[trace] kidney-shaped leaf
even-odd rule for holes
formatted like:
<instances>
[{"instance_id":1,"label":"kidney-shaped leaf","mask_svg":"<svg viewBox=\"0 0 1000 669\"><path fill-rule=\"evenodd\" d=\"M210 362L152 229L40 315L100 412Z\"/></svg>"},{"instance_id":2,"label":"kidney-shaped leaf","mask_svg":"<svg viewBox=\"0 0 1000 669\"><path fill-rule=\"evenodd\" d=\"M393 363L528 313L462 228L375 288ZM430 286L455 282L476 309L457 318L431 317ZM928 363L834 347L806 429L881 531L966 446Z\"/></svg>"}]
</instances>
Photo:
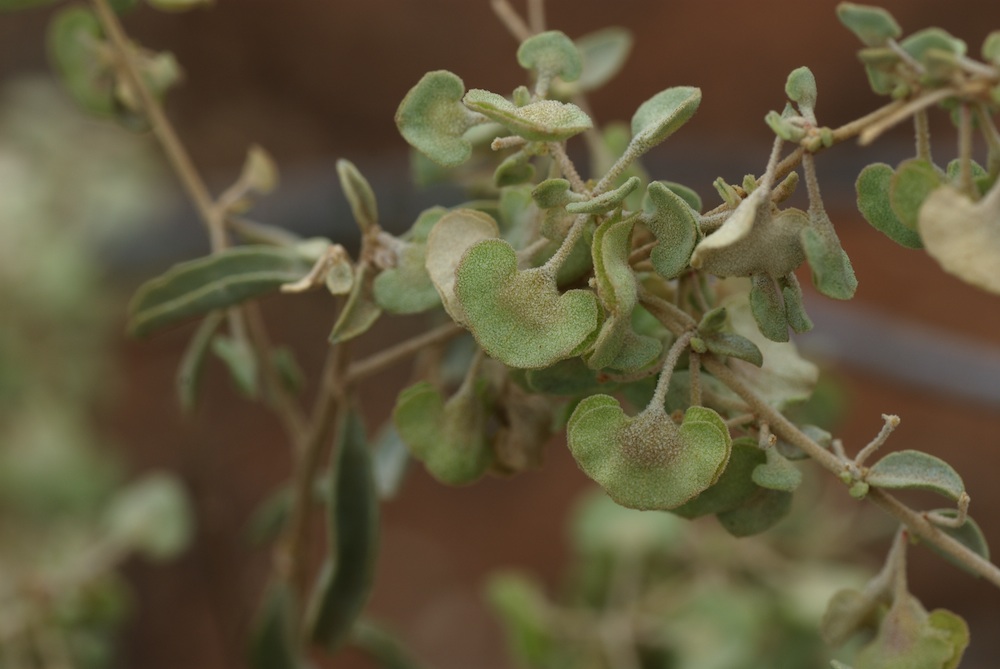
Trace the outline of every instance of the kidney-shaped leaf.
<instances>
[{"instance_id":1,"label":"kidney-shaped leaf","mask_svg":"<svg viewBox=\"0 0 1000 669\"><path fill-rule=\"evenodd\" d=\"M663 141L677 130L691 118L697 110L701 100L701 89L694 87L682 86L667 89L658 93L640 105L631 119L632 138L630 148L637 153L643 153Z\"/></svg>"},{"instance_id":2,"label":"kidney-shaped leaf","mask_svg":"<svg viewBox=\"0 0 1000 669\"><path fill-rule=\"evenodd\" d=\"M575 105L551 100L542 100L519 107L502 96L485 90L473 89L468 92L463 99L466 106L501 124L513 133L531 141L554 142L561 142L592 127L593 123L587 114Z\"/></svg>"},{"instance_id":3,"label":"kidney-shaped leaf","mask_svg":"<svg viewBox=\"0 0 1000 669\"><path fill-rule=\"evenodd\" d=\"M937 260L946 271L971 284L993 293L1000 294L1000 215L1000 185L996 185L978 202L974 202L954 188L947 186L935 190L925 201L919 215L919 232L928 253Z\"/></svg>"},{"instance_id":4,"label":"kidney-shaped leaf","mask_svg":"<svg viewBox=\"0 0 1000 669\"><path fill-rule=\"evenodd\" d=\"M162 327L221 308L225 308L264 294L278 290L282 284L298 281L310 272L311 263L296 249L253 245L229 249L209 256L178 264L160 276L140 286L129 305L129 333L140 337Z\"/></svg>"},{"instance_id":5,"label":"kidney-shaped leaf","mask_svg":"<svg viewBox=\"0 0 1000 669\"><path fill-rule=\"evenodd\" d=\"M338 449L333 466L328 507L329 535L333 543L316 591L309 617L311 637L331 652L343 643L368 600L374 577L378 549L379 505L371 457L360 415L353 411L345 413L338 441Z\"/></svg>"},{"instance_id":6,"label":"kidney-shaped leaf","mask_svg":"<svg viewBox=\"0 0 1000 669\"><path fill-rule=\"evenodd\" d=\"M472 155L472 144L462 136L475 123L475 118L461 102L465 89L463 81L456 75L446 70L428 72L405 96L396 112L395 121L400 132L409 144L438 164L448 167L460 165Z\"/></svg>"},{"instance_id":7,"label":"kidney-shaped leaf","mask_svg":"<svg viewBox=\"0 0 1000 669\"><path fill-rule=\"evenodd\" d=\"M933 491L957 501L964 491L964 485L960 476L952 467L942 460L929 454L914 450L904 450L888 454L870 468L864 480L874 487L890 489L921 489Z\"/></svg>"},{"instance_id":8,"label":"kidney-shaped leaf","mask_svg":"<svg viewBox=\"0 0 1000 669\"><path fill-rule=\"evenodd\" d=\"M579 466L619 504L636 509L673 509L689 501L718 481L728 462L732 445L728 429L720 416L711 409L694 406L688 409L680 426L676 425L661 407L651 407L634 417L628 417L614 398L606 395L593 395L583 400L577 407L568 425L567 434L570 449Z\"/></svg>"},{"instance_id":9,"label":"kidney-shaped leaf","mask_svg":"<svg viewBox=\"0 0 1000 669\"><path fill-rule=\"evenodd\" d=\"M579 353L590 341L597 328L599 317L597 298L592 291L577 289L560 294L554 277L542 267L518 271L516 253L507 241L489 239L473 245L464 255L455 273L455 291L466 319L466 324L487 354L509 366L519 368L544 367Z\"/></svg>"}]
</instances>

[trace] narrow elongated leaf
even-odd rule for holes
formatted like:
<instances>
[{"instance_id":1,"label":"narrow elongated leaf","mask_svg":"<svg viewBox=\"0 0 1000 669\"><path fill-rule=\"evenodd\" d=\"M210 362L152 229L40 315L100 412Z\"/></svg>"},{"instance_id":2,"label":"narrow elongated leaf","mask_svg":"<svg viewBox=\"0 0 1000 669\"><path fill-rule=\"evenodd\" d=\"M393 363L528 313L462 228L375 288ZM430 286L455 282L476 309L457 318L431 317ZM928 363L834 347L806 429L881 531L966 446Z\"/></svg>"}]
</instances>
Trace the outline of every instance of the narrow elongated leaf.
<instances>
[{"instance_id":1,"label":"narrow elongated leaf","mask_svg":"<svg viewBox=\"0 0 1000 669\"><path fill-rule=\"evenodd\" d=\"M158 329L218 309L222 309L279 289L282 284L298 281L311 270L311 263L294 249L265 246L242 246L176 265L165 273L145 283L138 289L129 306L128 331L135 336L145 336Z\"/></svg>"},{"instance_id":2,"label":"narrow elongated leaf","mask_svg":"<svg viewBox=\"0 0 1000 669\"><path fill-rule=\"evenodd\" d=\"M402 643L393 633L383 626L368 620L358 620L352 629L351 640L352 644L360 648L372 658L380 669L420 669L423 665L415 659Z\"/></svg>"},{"instance_id":3,"label":"narrow elongated leaf","mask_svg":"<svg viewBox=\"0 0 1000 669\"><path fill-rule=\"evenodd\" d=\"M366 332L377 320L382 315L382 310L375 301L373 284L375 268L366 263L362 263L358 268L349 297L329 336L330 343L335 344L352 339Z\"/></svg>"},{"instance_id":4,"label":"narrow elongated leaf","mask_svg":"<svg viewBox=\"0 0 1000 669\"><path fill-rule=\"evenodd\" d=\"M212 351L223 361L238 389L245 397L253 399L259 396L259 386L258 363L255 351L246 339L231 337L219 334L213 339L211 345Z\"/></svg>"},{"instance_id":5,"label":"narrow elongated leaf","mask_svg":"<svg viewBox=\"0 0 1000 669\"><path fill-rule=\"evenodd\" d=\"M371 458L360 415L350 410L345 416L338 440L338 449L331 478L333 482L330 491L328 514L332 541L330 556L324 566L311 611L309 630L312 638L330 651L336 650L346 638L368 599L373 581L378 545L379 508Z\"/></svg>"},{"instance_id":6,"label":"narrow elongated leaf","mask_svg":"<svg viewBox=\"0 0 1000 669\"><path fill-rule=\"evenodd\" d=\"M208 314L202 322L191 339L181 361L176 378L176 386L181 408L186 412L192 411L197 403L199 387L204 367L204 361L214 334L224 318L223 312L217 311Z\"/></svg>"},{"instance_id":7,"label":"narrow elongated leaf","mask_svg":"<svg viewBox=\"0 0 1000 669\"><path fill-rule=\"evenodd\" d=\"M960 476L952 467L942 460L929 454L913 450L905 450L888 454L869 469L865 479L871 486L889 489L920 489L933 491L957 501L964 491L964 485Z\"/></svg>"},{"instance_id":8,"label":"narrow elongated leaf","mask_svg":"<svg viewBox=\"0 0 1000 669\"><path fill-rule=\"evenodd\" d=\"M287 583L275 582L270 584L264 594L254 631L251 638L249 653L250 666L254 669L300 669L301 665L294 638L295 597L291 587Z\"/></svg>"},{"instance_id":9,"label":"narrow elongated leaf","mask_svg":"<svg viewBox=\"0 0 1000 669\"><path fill-rule=\"evenodd\" d=\"M377 203L371 186L354 164L349 161L342 159L337 162L336 167L341 186L350 204L355 221L363 232L377 225L378 221Z\"/></svg>"}]
</instances>

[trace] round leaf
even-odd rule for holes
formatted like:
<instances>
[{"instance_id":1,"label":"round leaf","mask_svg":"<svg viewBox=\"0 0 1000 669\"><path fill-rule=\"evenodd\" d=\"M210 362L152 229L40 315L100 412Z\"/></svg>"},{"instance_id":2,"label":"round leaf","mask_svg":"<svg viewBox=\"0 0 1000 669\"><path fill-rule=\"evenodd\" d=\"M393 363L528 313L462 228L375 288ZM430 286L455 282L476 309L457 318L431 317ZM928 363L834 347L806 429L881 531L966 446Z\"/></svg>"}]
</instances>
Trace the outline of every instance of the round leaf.
<instances>
[{"instance_id":1,"label":"round leaf","mask_svg":"<svg viewBox=\"0 0 1000 669\"><path fill-rule=\"evenodd\" d=\"M561 31L548 31L531 36L522 42L517 52L518 63L524 68L536 71L540 77L551 78L558 76L568 83L579 78L582 71L582 62L581 55L572 41Z\"/></svg>"},{"instance_id":2,"label":"round leaf","mask_svg":"<svg viewBox=\"0 0 1000 669\"><path fill-rule=\"evenodd\" d=\"M192 514L184 490L174 477L163 473L154 473L136 481L117 494L107 512L106 521L108 532L115 541L132 548L155 560L164 560L173 557L187 546L193 534Z\"/></svg>"},{"instance_id":3,"label":"round leaf","mask_svg":"<svg viewBox=\"0 0 1000 669\"><path fill-rule=\"evenodd\" d=\"M490 239L477 243L465 253L455 273L455 291L465 316L466 324L487 354L509 366L526 369L544 367L577 354L590 340L597 328L599 316L596 296L591 291L578 289L559 294L555 279L542 268L518 271L516 252L506 241Z\"/></svg>"},{"instance_id":4,"label":"round leaf","mask_svg":"<svg viewBox=\"0 0 1000 669\"><path fill-rule=\"evenodd\" d=\"M789 75L786 82L785 89L788 98L798 104L800 109L807 110L811 110L815 108L817 96L817 89L814 75L808 67L801 67L792 71Z\"/></svg>"},{"instance_id":5,"label":"round leaf","mask_svg":"<svg viewBox=\"0 0 1000 669\"><path fill-rule=\"evenodd\" d=\"M631 121L632 137L630 148L638 153L643 153L663 141L677 130L691 118L697 110L701 100L701 92L699 88L683 86L670 88L660 92L639 106Z\"/></svg>"},{"instance_id":6,"label":"round leaf","mask_svg":"<svg viewBox=\"0 0 1000 669\"><path fill-rule=\"evenodd\" d=\"M941 176L936 167L928 161L920 159L911 159L903 162L899 165L890 182L889 195L892 209L902 224L913 231L917 229L919 213L926 198L942 184Z\"/></svg>"}]
</instances>

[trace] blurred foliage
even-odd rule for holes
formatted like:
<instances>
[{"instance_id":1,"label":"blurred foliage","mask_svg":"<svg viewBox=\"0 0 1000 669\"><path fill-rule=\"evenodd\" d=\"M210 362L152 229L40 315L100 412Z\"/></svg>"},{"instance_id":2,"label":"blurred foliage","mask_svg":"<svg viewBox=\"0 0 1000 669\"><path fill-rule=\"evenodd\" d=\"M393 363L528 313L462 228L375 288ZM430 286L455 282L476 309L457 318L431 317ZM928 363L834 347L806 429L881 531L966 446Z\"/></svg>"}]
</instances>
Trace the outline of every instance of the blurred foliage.
<instances>
[{"instance_id":1,"label":"blurred foliage","mask_svg":"<svg viewBox=\"0 0 1000 669\"><path fill-rule=\"evenodd\" d=\"M46 81L16 80L0 92L0 337L0 667L107 667L113 662L113 637L132 605L129 590L114 568L135 550L160 559L174 555L187 544L191 526L186 497L178 483L162 473L125 485L123 468L97 424L96 412L115 390L111 356L115 323L110 305L120 302L103 275L98 252L112 237L128 232L153 203L165 201L157 166L144 143L117 130L82 119Z\"/></svg>"}]
</instances>

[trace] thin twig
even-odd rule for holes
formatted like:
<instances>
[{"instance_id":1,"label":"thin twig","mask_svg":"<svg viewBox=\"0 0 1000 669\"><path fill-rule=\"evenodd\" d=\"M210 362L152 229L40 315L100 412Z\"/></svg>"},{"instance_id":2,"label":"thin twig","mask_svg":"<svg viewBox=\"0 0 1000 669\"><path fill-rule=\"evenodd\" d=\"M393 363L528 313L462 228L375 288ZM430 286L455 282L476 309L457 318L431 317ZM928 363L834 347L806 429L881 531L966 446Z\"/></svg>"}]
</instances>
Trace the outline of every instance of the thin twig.
<instances>
[{"instance_id":1,"label":"thin twig","mask_svg":"<svg viewBox=\"0 0 1000 669\"><path fill-rule=\"evenodd\" d=\"M491 0L491 7L496 15L505 26L511 34L518 42L522 42L532 36L532 31L507 0Z\"/></svg>"},{"instance_id":2,"label":"thin twig","mask_svg":"<svg viewBox=\"0 0 1000 669\"><path fill-rule=\"evenodd\" d=\"M428 347L445 342L462 334L466 331L454 323L451 322L395 345L369 357L351 364L347 370L344 382L346 386L354 386L359 382L415 354Z\"/></svg>"},{"instance_id":3,"label":"thin twig","mask_svg":"<svg viewBox=\"0 0 1000 669\"><path fill-rule=\"evenodd\" d=\"M836 475L844 471L845 464L841 458L825 449L806 435L762 398L730 369L723 363L711 356L706 356L703 362L705 369L744 399L758 416L769 423L773 432L789 443L798 447L822 466ZM911 509L883 490L872 487L866 497L871 500L907 526L909 530L956 560L971 571L985 578L993 584L1000 588L1000 568L978 555L956 540L946 534L920 513Z\"/></svg>"},{"instance_id":4,"label":"thin twig","mask_svg":"<svg viewBox=\"0 0 1000 669\"><path fill-rule=\"evenodd\" d=\"M91 0L97 17L113 48L114 56L127 83L137 96L143 111L174 170L208 230L212 250L217 251L227 246L223 212L215 206L208 189L166 115L160 102L150 91L135 62L132 48L117 16L107 0Z\"/></svg>"},{"instance_id":5,"label":"thin twig","mask_svg":"<svg viewBox=\"0 0 1000 669\"><path fill-rule=\"evenodd\" d=\"M571 160L566 152L564 144L557 142L548 143L549 151L559 166L561 172L571 184L573 190L578 193L586 195L589 192L584 181L579 174L574 164Z\"/></svg>"},{"instance_id":6,"label":"thin twig","mask_svg":"<svg viewBox=\"0 0 1000 669\"><path fill-rule=\"evenodd\" d=\"M891 415L883 414L884 425L877 436L858 453L854 460L854 464L859 470L864 464L864 462L882 446L884 445L890 435L900 425L900 418L895 415Z\"/></svg>"},{"instance_id":7,"label":"thin twig","mask_svg":"<svg viewBox=\"0 0 1000 669\"><path fill-rule=\"evenodd\" d=\"M269 392L275 412L281 421L292 443L299 443L303 438L307 429L306 417L300 405L284 383L271 355L273 348L258 304L249 303L243 306L243 319L247 327L247 337L257 358L262 379Z\"/></svg>"}]
</instances>

